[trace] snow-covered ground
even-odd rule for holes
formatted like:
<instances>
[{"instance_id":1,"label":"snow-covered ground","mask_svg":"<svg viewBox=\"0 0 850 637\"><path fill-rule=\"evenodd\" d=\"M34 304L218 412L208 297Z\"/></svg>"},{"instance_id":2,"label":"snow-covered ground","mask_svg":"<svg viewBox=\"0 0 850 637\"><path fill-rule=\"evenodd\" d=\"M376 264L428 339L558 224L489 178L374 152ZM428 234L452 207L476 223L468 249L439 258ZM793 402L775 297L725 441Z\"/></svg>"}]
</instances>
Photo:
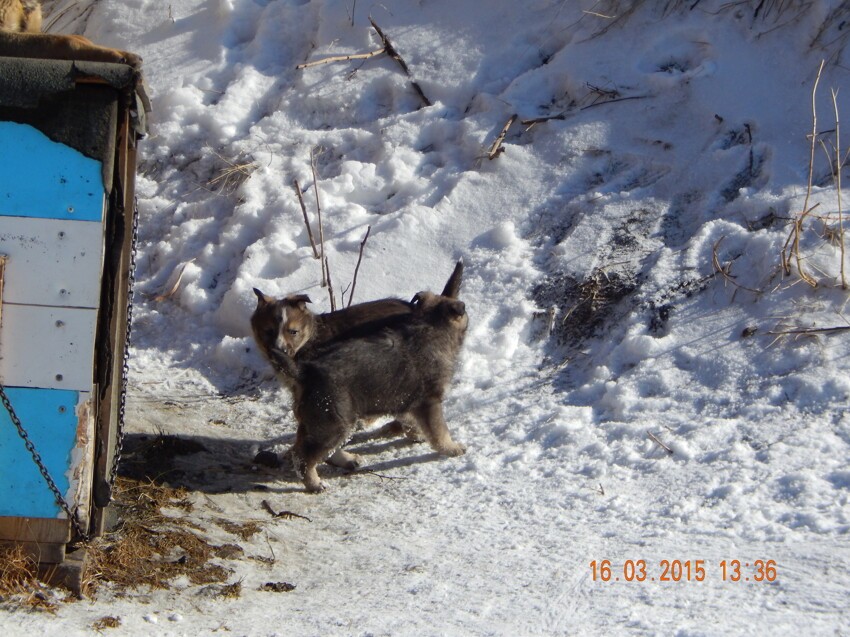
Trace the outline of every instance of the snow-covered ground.
<instances>
[{"instance_id":1,"label":"snow-covered ground","mask_svg":"<svg viewBox=\"0 0 850 637\"><path fill-rule=\"evenodd\" d=\"M849 5L836 0L780 1L401 0L370 4L347 0L101 0L84 19L86 36L141 53L153 99L153 129L141 148L138 189L141 223L128 424L131 433L162 432L201 441L210 450L185 464L198 489L190 516L210 541L241 543L248 557L226 562L243 588L238 599L210 598L185 581L168 590L117 593L104 585L95 599L60 606L55 614L2 610L0 624L17 634L86 635L105 614L121 618L113 634L140 635L740 635L846 635L850 629L850 335L841 280L841 198L828 159L847 154L838 123L850 114ZM290 472L251 465L258 449L285 450L296 429L286 396L253 346L248 327L256 286L269 294L308 293L317 312L330 309L292 184L297 178L315 222L311 153L315 155L327 253L337 298L350 282L368 226L354 301L440 289L459 256L467 263L462 294L470 316L469 332L445 412L453 435L469 447L465 456L446 460L422 446L383 441L356 445L371 473L322 469L328 492L309 496ZM425 107L396 62L384 56L295 69L301 63L380 49L370 15L394 44L432 104ZM794 217L808 209L797 252L817 288L783 272L781 257ZM239 542L214 522L262 520L264 533ZM826 60L816 98L818 122L809 195L813 88L821 61ZM260 506L263 500L312 520L273 520ZM662 581L665 561L692 569L679 581ZM514 113L500 156L488 160L488 149ZM296 589L284 594L257 590L266 581L291 581ZM626 560L646 562L646 580L630 581ZM776 581L760 581L758 561L775 561ZM603 559L612 564L611 581L600 581ZM733 559L741 562L741 580L731 581Z\"/></svg>"}]
</instances>

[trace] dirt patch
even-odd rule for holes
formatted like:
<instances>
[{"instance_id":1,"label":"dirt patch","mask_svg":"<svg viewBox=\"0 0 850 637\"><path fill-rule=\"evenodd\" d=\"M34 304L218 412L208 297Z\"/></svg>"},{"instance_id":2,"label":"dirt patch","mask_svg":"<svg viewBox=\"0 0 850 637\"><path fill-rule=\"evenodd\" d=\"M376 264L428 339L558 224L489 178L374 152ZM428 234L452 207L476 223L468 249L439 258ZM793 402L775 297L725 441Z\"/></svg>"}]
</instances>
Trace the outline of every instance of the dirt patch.
<instances>
[{"instance_id":1,"label":"dirt patch","mask_svg":"<svg viewBox=\"0 0 850 637\"><path fill-rule=\"evenodd\" d=\"M564 274L550 276L533 290L533 298L542 307L557 307L558 311L551 325L551 333L561 345L577 345L586 339L598 335L615 315L615 308L625 299L636 290L638 286L635 277L616 272L605 272L600 269L595 269L583 280Z\"/></svg>"}]
</instances>

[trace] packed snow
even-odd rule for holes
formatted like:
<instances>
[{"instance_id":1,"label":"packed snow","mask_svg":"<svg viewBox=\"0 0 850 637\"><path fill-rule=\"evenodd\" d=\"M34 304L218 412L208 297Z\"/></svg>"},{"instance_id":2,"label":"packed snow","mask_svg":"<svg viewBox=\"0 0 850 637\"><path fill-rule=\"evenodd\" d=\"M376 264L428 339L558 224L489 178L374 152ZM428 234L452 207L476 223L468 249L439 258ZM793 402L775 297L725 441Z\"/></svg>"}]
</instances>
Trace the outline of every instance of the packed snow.
<instances>
[{"instance_id":1,"label":"packed snow","mask_svg":"<svg viewBox=\"0 0 850 637\"><path fill-rule=\"evenodd\" d=\"M165 433L201 441L210 451L184 460L194 484L192 521L211 542L235 542L214 520L262 520L264 532L241 543L247 557L225 562L243 589L237 600L205 596L201 587L177 580L170 590L117 591L104 584L93 599L61 605L54 615L3 607L0 624L16 634L88 635L98 617L118 616L121 635L798 635L848 635L850 578L850 332L842 279L842 201L831 166L846 155L840 124L850 113L848 4L834 0L804 2L413 0L368 4L347 0L104 0L53 25L141 54L153 101L152 130L141 146L137 184L140 230L127 427L132 434ZM471 324L445 410L452 434L469 448L462 458L441 458L425 446L383 440L352 445L367 463L353 475L325 465L326 493L309 495L291 471L252 464L258 450L285 451L295 435L290 399L252 343L249 324L257 287L270 295L307 293L316 312L331 309L292 181L297 180L317 238L315 186L321 202L325 251L337 300L350 285L362 250L354 302L440 289L460 257L466 266L461 293ZM300 64L381 49L371 16L410 67L410 78L386 55L295 68ZM705 577L662 582L664 562L704 563ZM272 519L261 507L263 499L312 520ZM647 579L627 582L626 561L645 560ZM266 581L290 581L296 588L284 594L258 590ZM817 131L812 159L812 94L823 59L816 97ZM755 581L767 560L775 560L775 581ZM741 560L741 581L722 577L731 560ZM494 142L514 114L498 155L488 158ZM803 210L799 244L786 241ZM597 571L604 559L613 565L609 582Z\"/></svg>"}]
</instances>

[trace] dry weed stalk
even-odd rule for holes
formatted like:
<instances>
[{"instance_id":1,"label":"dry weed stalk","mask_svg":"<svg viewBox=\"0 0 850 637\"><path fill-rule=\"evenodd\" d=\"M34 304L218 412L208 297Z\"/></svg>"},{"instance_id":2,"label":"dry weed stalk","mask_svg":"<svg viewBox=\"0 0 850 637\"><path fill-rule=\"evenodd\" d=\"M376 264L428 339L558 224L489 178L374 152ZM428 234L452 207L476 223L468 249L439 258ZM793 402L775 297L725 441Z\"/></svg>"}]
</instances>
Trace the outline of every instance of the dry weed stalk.
<instances>
[{"instance_id":1,"label":"dry weed stalk","mask_svg":"<svg viewBox=\"0 0 850 637\"><path fill-rule=\"evenodd\" d=\"M366 60L381 55L385 53L399 65L405 76L409 78L412 86L417 95L425 106L431 106L432 102L426 97L422 88L414 78L407 64L381 28L377 24L370 16L369 21L380 39L382 44L382 48L365 53L333 56L297 65L295 69L299 70L335 62L342 62L356 60ZM350 19L353 27L353 7Z\"/></svg>"},{"instance_id":2,"label":"dry weed stalk","mask_svg":"<svg viewBox=\"0 0 850 637\"><path fill-rule=\"evenodd\" d=\"M822 60L816 76L811 96L812 110L812 127L810 149L810 156L807 187L803 208L794 221L791 233L786 241L781 255L783 268L787 276L791 274L791 257L795 259L798 274L801 279L813 287L817 287L817 283L803 268L800 250L800 239L804 221L811 211L809 204L813 184L814 158L817 141L817 117L816 100L817 88L820 81L825 62Z\"/></svg>"},{"instance_id":3,"label":"dry weed stalk","mask_svg":"<svg viewBox=\"0 0 850 637\"><path fill-rule=\"evenodd\" d=\"M762 291L744 286L738 283L735 279L736 277L731 274L731 267L734 259L730 260L725 266L721 264L718 255L718 250L721 243L725 238L725 235L720 237L713 246L712 253L712 261L715 272L721 275L726 282L730 283L737 288L742 289L757 294L762 294Z\"/></svg>"},{"instance_id":4,"label":"dry weed stalk","mask_svg":"<svg viewBox=\"0 0 850 637\"><path fill-rule=\"evenodd\" d=\"M650 431L646 431L649 438L663 449L670 455L674 453L672 449L666 445L656 436Z\"/></svg>"},{"instance_id":5,"label":"dry weed stalk","mask_svg":"<svg viewBox=\"0 0 850 637\"><path fill-rule=\"evenodd\" d=\"M356 287L357 277L362 259L365 246L371 230L371 225L369 225L360 246L359 254L354 273L349 296L348 307L350 307L354 296L354 292Z\"/></svg>"},{"instance_id":6,"label":"dry weed stalk","mask_svg":"<svg viewBox=\"0 0 850 637\"><path fill-rule=\"evenodd\" d=\"M44 610L55 610L55 606L45 592L45 586L38 580L38 565L35 559L27 553L20 544L0 546L0 601L5 601L10 598L14 598L20 605L33 609L38 608Z\"/></svg>"},{"instance_id":7,"label":"dry weed stalk","mask_svg":"<svg viewBox=\"0 0 850 637\"><path fill-rule=\"evenodd\" d=\"M510 128L516 120L518 116L517 114L513 114L507 121L490 147L487 155L489 160L492 160L499 156L505 150L502 145L507 134Z\"/></svg>"},{"instance_id":8,"label":"dry weed stalk","mask_svg":"<svg viewBox=\"0 0 850 637\"><path fill-rule=\"evenodd\" d=\"M301 188L297 179L297 178L293 180L293 186L299 202L312 250L315 259L319 259L320 257L314 238L311 226L308 217L306 208L303 197Z\"/></svg>"},{"instance_id":9,"label":"dry weed stalk","mask_svg":"<svg viewBox=\"0 0 850 637\"><path fill-rule=\"evenodd\" d=\"M208 181L207 185L213 192L217 186L219 191L226 195L234 193L252 174L258 167L257 163L253 161L238 163L233 162L224 157L219 153L213 150L213 154L228 166L220 170L218 176Z\"/></svg>"},{"instance_id":10,"label":"dry weed stalk","mask_svg":"<svg viewBox=\"0 0 850 637\"><path fill-rule=\"evenodd\" d=\"M325 251L322 215L318 184L317 161L316 148L311 148L310 155L311 171L312 173L319 228L319 240L321 252L320 253L322 272L322 279L321 286L329 288L331 309L335 311L335 300L333 295L332 286L330 279L329 264Z\"/></svg>"},{"instance_id":11,"label":"dry weed stalk","mask_svg":"<svg viewBox=\"0 0 850 637\"><path fill-rule=\"evenodd\" d=\"M841 173L844 163L844 159L841 155L840 132L840 122L837 101L837 91L833 88L831 92L835 121L835 161L834 176L837 192L838 229L840 253L841 262L840 269L841 280L843 289L847 290L847 282L845 272L845 250L841 188Z\"/></svg>"}]
</instances>

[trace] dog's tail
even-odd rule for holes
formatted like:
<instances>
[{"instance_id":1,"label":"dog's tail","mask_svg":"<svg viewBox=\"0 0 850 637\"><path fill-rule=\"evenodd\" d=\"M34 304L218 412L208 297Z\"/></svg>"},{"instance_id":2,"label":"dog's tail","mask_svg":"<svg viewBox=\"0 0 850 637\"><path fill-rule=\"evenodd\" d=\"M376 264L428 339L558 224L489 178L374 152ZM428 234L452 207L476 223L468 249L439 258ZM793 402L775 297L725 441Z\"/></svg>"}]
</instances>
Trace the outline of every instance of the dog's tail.
<instances>
[{"instance_id":1,"label":"dog's tail","mask_svg":"<svg viewBox=\"0 0 850 637\"><path fill-rule=\"evenodd\" d=\"M458 261L442 292L442 296L453 298L458 298L459 293L462 281L462 277L464 266L463 260L461 257Z\"/></svg>"},{"instance_id":2,"label":"dog's tail","mask_svg":"<svg viewBox=\"0 0 850 637\"><path fill-rule=\"evenodd\" d=\"M276 372L294 380L298 380L299 376L299 369L297 364L293 358L278 348L273 347L269 349L268 356L271 363Z\"/></svg>"}]
</instances>

